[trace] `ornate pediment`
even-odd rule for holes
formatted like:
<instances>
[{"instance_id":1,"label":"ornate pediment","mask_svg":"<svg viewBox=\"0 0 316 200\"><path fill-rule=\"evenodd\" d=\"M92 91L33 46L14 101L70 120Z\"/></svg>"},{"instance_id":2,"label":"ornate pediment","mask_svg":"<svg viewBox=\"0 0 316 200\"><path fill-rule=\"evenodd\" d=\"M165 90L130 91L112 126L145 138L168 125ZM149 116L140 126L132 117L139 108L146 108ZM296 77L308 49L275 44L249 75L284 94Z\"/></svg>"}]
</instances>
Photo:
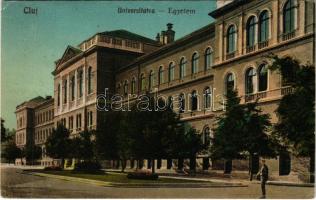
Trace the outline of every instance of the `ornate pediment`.
<instances>
[{"instance_id":1,"label":"ornate pediment","mask_svg":"<svg viewBox=\"0 0 316 200\"><path fill-rule=\"evenodd\" d=\"M56 61L56 65L58 66L67 61L78 54L82 52L81 50L71 46L68 46L65 51L63 55L60 59Z\"/></svg>"}]
</instances>

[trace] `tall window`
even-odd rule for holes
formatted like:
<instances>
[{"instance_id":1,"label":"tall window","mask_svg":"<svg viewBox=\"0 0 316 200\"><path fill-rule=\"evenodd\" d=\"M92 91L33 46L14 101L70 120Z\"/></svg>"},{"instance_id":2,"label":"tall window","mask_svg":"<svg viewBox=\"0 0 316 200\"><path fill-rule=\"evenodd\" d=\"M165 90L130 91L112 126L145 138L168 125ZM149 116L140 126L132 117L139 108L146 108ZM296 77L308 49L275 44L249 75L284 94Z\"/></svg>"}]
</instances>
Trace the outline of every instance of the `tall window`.
<instances>
[{"instance_id":1,"label":"tall window","mask_svg":"<svg viewBox=\"0 0 316 200\"><path fill-rule=\"evenodd\" d=\"M186 72L186 61L185 57L182 57L180 61L180 78L183 78L185 76Z\"/></svg>"},{"instance_id":2,"label":"tall window","mask_svg":"<svg viewBox=\"0 0 316 200\"><path fill-rule=\"evenodd\" d=\"M89 95L92 91L92 67L89 67L88 70L88 93Z\"/></svg>"},{"instance_id":3,"label":"tall window","mask_svg":"<svg viewBox=\"0 0 316 200\"><path fill-rule=\"evenodd\" d=\"M185 97L183 93L182 92L179 96L179 105L180 103L179 108L179 112L182 113L185 111Z\"/></svg>"},{"instance_id":4,"label":"tall window","mask_svg":"<svg viewBox=\"0 0 316 200\"><path fill-rule=\"evenodd\" d=\"M152 71L150 71L149 78L149 89L152 89L154 85L154 72Z\"/></svg>"},{"instance_id":5,"label":"tall window","mask_svg":"<svg viewBox=\"0 0 316 200\"><path fill-rule=\"evenodd\" d=\"M269 17L268 10L267 12L266 10L262 12L259 17L259 42L264 42L268 40L269 38Z\"/></svg>"},{"instance_id":6,"label":"tall window","mask_svg":"<svg viewBox=\"0 0 316 200\"><path fill-rule=\"evenodd\" d=\"M211 49L212 48L207 48L205 52L205 70L211 69L210 68L213 64L213 53Z\"/></svg>"},{"instance_id":7,"label":"tall window","mask_svg":"<svg viewBox=\"0 0 316 200\"><path fill-rule=\"evenodd\" d=\"M172 62L169 64L169 72L168 70L169 74L168 72L169 82L173 80L174 80L174 76L175 64L176 63Z\"/></svg>"},{"instance_id":8,"label":"tall window","mask_svg":"<svg viewBox=\"0 0 316 200\"><path fill-rule=\"evenodd\" d=\"M227 53L231 53L235 52L236 48L236 30L234 25L232 25L228 28L227 35Z\"/></svg>"},{"instance_id":9,"label":"tall window","mask_svg":"<svg viewBox=\"0 0 316 200\"><path fill-rule=\"evenodd\" d=\"M144 74L141 74L141 89L143 92L146 88L146 87L145 83L146 85L145 81L146 82Z\"/></svg>"},{"instance_id":10,"label":"tall window","mask_svg":"<svg viewBox=\"0 0 316 200\"><path fill-rule=\"evenodd\" d=\"M82 97L83 95L83 71L80 71L79 74L79 97Z\"/></svg>"},{"instance_id":11,"label":"tall window","mask_svg":"<svg viewBox=\"0 0 316 200\"><path fill-rule=\"evenodd\" d=\"M163 66L160 66L159 69L159 76L158 80L159 84L162 84L164 81L163 76L164 78L164 75Z\"/></svg>"},{"instance_id":12,"label":"tall window","mask_svg":"<svg viewBox=\"0 0 316 200\"><path fill-rule=\"evenodd\" d=\"M71 100L73 101L75 98L75 76L72 76L71 81Z\"/></svg>"},{"instance_id":13,"label":"tall window","mask_svg":"<svg viewBox=\"0 0 316 200\"><path fill-rule=\"evenodd\" d=\"M294 31L295 29L295 10L297 6L295 4L295 0L288 0L284 7L283 14L283 31L286 35L286 33L290 33Z\"/></svg>"},{"instance_id":14,"label":"tall window","mask_svg":"<svg viewBox=\"0 0 316 200\"><path fill-rule=\"evenodd\" d=\"M67 80L65 80L64 83L64 102L63 100L64 104L67 103Z\"/></svg>"},{"instance_id":15,"label":"tall window","mask_svg":"<svg viewBox=\"0 0 316 200\"><path fill-rule=\"evenodd\" d=\"M254 82L256 74L254 69L253 68L249 68L246 72L245 79L246 85L244 86L246 86L245 90L246 94L250 94L254 92Z\"/></svg>"},{"instance_id":16,"label":"tall window","mask_svg":"<svg viewBox=\"0 0 316 200\"><path fill-rule=\"evenodd\" d=\"M57 105L60 106L60 92L61 88L59 83L58 85L57 94Z\"/></svg>"},{"instance_id":17,"label":"tall window","mask_svg":"<svg viewBox=\"0 0 316 200\"><path fill-rule=\"evenodd\" d=\"M127 95L128 93L128 84L127 80L125 80L124 85L124 95Z\"/></svg>"},{"instance_id":18,"label":"tall window","mask_svg":"<svg viewBox=\"0 0 316 200\"><path fill-rule=\"evenodd\" d=\"M198 72L198 65L199 57L198 53L195 52L192 56L192 65L191 63L192 67L192 71L191 69L192 73L193 74Z\"/></svg>"},{"instance_id":19,"label":"tall window","mask_svg":"<svg viewBox=\"0 0 316 200\"><path fill-rule=\"evenodd\" d=\"M209 127L205 127L202 134L202 139L201 137L202 141L202 144L205 145L210 145L211 140L210 133L210 129Z\"/></svg>"},{"instance_id":20,"label":"tall window","mask_svg":"<svg viewBox=\"0 0 316 200\"><path fill-rule=\"evenodd\" d=\"M192 111L196 111L198 107L198 101L197 92L194 90L191 94L191 109Z\"/></svg>"},{"instance_id":21,"label":"tall window","mask_svg":"<svg viewBox=\"0 0 316 200\"><path fill-rule=\"evenodd\" d=\"M207 109L211 107L211 89L208 87L204 89L204 95L203 93L204 99L204 108Z\"/></svg>"},{"instance_id":22,"label":"tall window","mask_svg":"<svg viewBox=\"0 0 316 200\"><path fill-rule=\"evenodd\" d=\"M258 73L258 82L259 84L258 89L259 91L263 91L267 90L268 82L268 70L266 64L263 64L259 66Z\"/></svg>"},{"instance_id":23,"label":"tall window","mask_svg":"<svg viewBox=\"0 0 316 200\"><path fill-rule=\"evenodd\" d=\"M232 73L228 73L230 74L227 74L225 82L226 82L226 94L229 90L230 91L234 90L235 81L234 80L234 75Z\"/></svg>"},{"instance_id":24,"label":"tall window","mask_svg":"<svg viewBox=\"0 0 316 200\"><path fill-rule=\"evenodd\" d=\"M254 46L255 42L255 33L256 21L254 16L252 16L248 19L246 28L247 30L247 34L246 43L247 47L251 47Z\"/></svg>"},{"instance_id":25,"label":"tall window","mask_svg":"<svg viewBox=\"0 0 316 200\"><path fill-rule=\"evenodd\" d=\"M136 88L136 81L134 76L131 83L131 93L134 94L135 94Z\"/></svg>"}]
</instances>

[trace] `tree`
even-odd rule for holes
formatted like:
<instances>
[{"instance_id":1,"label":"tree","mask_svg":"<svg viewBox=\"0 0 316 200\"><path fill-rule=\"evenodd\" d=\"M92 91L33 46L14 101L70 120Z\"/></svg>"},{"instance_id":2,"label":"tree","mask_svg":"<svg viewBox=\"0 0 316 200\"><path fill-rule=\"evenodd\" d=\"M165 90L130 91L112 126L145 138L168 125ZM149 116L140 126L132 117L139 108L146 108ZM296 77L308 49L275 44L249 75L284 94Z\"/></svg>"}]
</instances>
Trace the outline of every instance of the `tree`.
<instances>
[{"instance_id":1,"label":"tree","mask_svg":"<svg viewBox=\"0 0 316 200\"><path fill-rule=\"evenodd\" d=\"M1 142L5 142L7 140L6 133L6 129L4 125L5 120L2 118L0 119L1 121Z\"/></svg>"},{"instance_id":2,"label":"tree","mask_svg":"<svg viewBox=\"0 0 316 200\"><path fill-rule=\"evenodd\" d=\"M310 182L314 182L315 152L315 67L309 64L305 65L301 65L298 60L288 57L280 58L274 54L270 58L274 61L273 62L269 69L280 71L282 77L283 83L288 85L293 88L292 92L283 96L276 111L279 119L275 126L275 135L279 137L283 144L292 152L300 156L308 156L310 159Z\"/></svg>"},{"instance_id":3,"label":"tree","mask_svg":"<svg viewBox=\"0 0 316 200\"><path fill-rule=\"evenodd\" d=\"M70 155L70 146L71 144L69 136L69 130L64 127L63 125L59 124L57 127L57 129L54 129L52 133L47 139L46 143L45 143L47 155L55 159L61 159L62 162L61 163L63 168L64 163L64 159L69 157Z\"/></svg>"},{"instance_id":4,"label":"tree","mask_svg":"<svg viewBox=\"0 0 316 200\"><path fill-rule=\"evenodd\" d=\"M79 136L74 138L70 140L71 144L71 148L69 153L72 158L77 158L75 159L90 161L94 159L95 158L94 147L95 143L92 139L93 133L94 132L85 130L85 131L79 133Z\"/></svg>"},{"instance_id":5,"label":"tree","mask_svg":"<svg viewBox=\"0 0 316 200\"><path fill-rule=\"evenodd\" d=\"M14 140L10 140L6 145L4 149L3 150L2 155L10 164L11 160L14 164L16 158L22 157L21 156L21 149L17 147Z\"/></svg>"},{"instance_id":6,"label":"tree","mask_svg":"<svg viewBox=\"0 0 316 200\"><path fill-rule=\"evenodd\" d=\"M31 142L27 142L25 147L21 149L22 153L22 157L25 157L27 163L30 162L32 163L30 164L34 164L34 162L35 160L40 158L42 154L42 150L41 147L38 146Z\"/></svg>"},{"instance_id":7,"label":"tree","mask_svg":"<svg viewBox=\"0 0 316 200\"><path fill-rule=\"evenodd\" d=\"M210 150L212 159L218 159L223 158L225 161L225 166L224 173L230 173L231 169L231 160L234 159L241 158L244 156L241 154L243 147L243 143L241 137L244 132L243 128L244 120L243 122L244 111L243 107L239 104L241 99L237 96L237 91L228 90L226 97L227 99L226 110L223 114L216 118L216 127L214 130L214 137L212 140L212 145Z\"/></svg>"}]
</instances>

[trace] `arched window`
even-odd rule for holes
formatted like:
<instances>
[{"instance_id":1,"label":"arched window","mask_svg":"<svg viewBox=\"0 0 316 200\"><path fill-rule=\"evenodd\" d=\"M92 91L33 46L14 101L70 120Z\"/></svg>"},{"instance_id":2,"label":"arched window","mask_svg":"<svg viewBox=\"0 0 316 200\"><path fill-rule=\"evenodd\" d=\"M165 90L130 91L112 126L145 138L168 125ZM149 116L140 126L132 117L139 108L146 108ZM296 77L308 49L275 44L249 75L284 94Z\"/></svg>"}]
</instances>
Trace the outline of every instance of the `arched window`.
<instances>
[{"instance_id":1,"label":"arched window","mask_svg":"<svg viewBox=\"0 0 316 200\"><path fill-rule=\"evenodd\" d=\"M64 83L64 102L63 100L64 104L67 103L67 80L65 80Z\"/></svg>"},{"instance_id":2,"label":"arched window","mask_svg":"<svg viewBox=\"0 0 316 200\"><path fill-rule=\"evenodd\" d=\"M163 76L164 78L164 75L163 66L160 66L159 69L159 78L158 79L159 85L163 83L164 81Z\"/></svg>"},{"instance_id":3,"label":"arched window","mask_svg":"<svg viewBox=\"0 0 316 200\"><path fill-rule=\"evenodd\" d=\"M146 83L145 76L144 74L141 74L141 89L143 92L146 88L146 84L145 81Z\"/></svg>"},{"instance_id":4,"label":"arched window","mask_svg":"<svg viewBox=\"0 0 316 200\"><path fill-rule=\"evenodd\" d=\"M149 84L148 82L149 85L148 86L150 90L154 85L154 71L151 70L149 74L149 81L148 79Z\"/></svg>"},{"instance_id":5,"label":"arched window","mask_svg":"<svg viewBox=\"0 0 316 200\"><path fill-rule=\"evenodd\" d=\"M61 88L59 83L58 85L57 94L57 105L60 106L60 94L61 90L60 92Z\"/></svg>"},{"instance_id":6,"label":"arched window","mask_svg":"<svg viewBox=\"0 0 316 200\"><path fill-rule=\"evenodd\" d=\"M202 144L204 145L208 145L206 146L210 145L211 140L210 129L209 127L205 127L202 134L202 138L201 138L202 140Z\"/></svg>"},{"instance_id":7,"label":"arched window","mask_svg":"<svg viewBox=\"0 0 316 200\"><path fill-rule=\"evenodd\" d=\"M295 4L295 0L288 0L285 5L284 7L283 14L283 33L285 33L285 34L293 32L295 29L295 10L297 6Z\"/></svg>"},{"instance_id":8,"label":"arched window","mask_svg":"<svg viewBox=\"0 0 316 200\"><path fill-rule=\"evenodd\" d=\"M76 85L75 80L75 76L72 76L71 81L71 100L73 101L75 98L75 83Z\"/></svg>"},{"instance_id":9,"label":"arched window","mask_svg":"<svg viewBox=\"0 0 316 200\"><path fill-rule=\"evenodd\" d=\"M210 68L213 64L213 53L211 49L212 48L207 48L205 52L205 70L211 69Z\"/></svg>"},{"instance_id":10,"label":"arched window","mask_svg":"<svg viewBox=\"0 0 316 200\"><path fill-rule=\"evenodd\" d=\"M258 90L261 91L265 91L267 90L268 82L268 69L266 64L263 64L259 66L258 71Z\"/></svg>"},{"instance_id":11,"label":"arched window","mask_svg":"<svg viewBox=\"0 0 316 200\"><path fill-rule=\"evenodd\" d=\"M92 67L89 67L88 70L88 93L89 95L92 91Z\"/></svg>"},{"instance_id":12,"label":"arched window","mask_svg":"<svg viewBox=\"0 0 316 200\"><path fill-rule=\"evenodd\" d=\"M198 101L197 92L194 90L191 94L191 109L192 111L196 111L198 107Z\"/></svg>"},{"instance_id":13,"label":"arched window","mask_svg":"<svg viewBox=\"0 0 316 200\"><path fill-rule=\"evenodd\" d=\"M82 97L83 95L83 73L82 69L79 73L79 97Z\"/></svg>"},{"instance_id":14,"label":"arched window","mask_svg":"<svg viewBox=\"0 0 316 200\"><path fill-rule=\"evenodd\" d=\"M185 76L186 72L186 62L187 62L185 58L186 57L182 57L180 61L180 78L183 78Z\"/></svg>"},{"instance_id":15,"label":"arched window","mask_svg":"<svg viewBox=\"0 0 316 200\"><path fill-rule=\"evenodd\" d=\"M204 100L204 109L209 109L211 106L211 89L208 87L204 89L204 94L203 92Z\"/></svg>"},{"instance_id":16,"label":"arched window","mask_svg":"<svg viewBox=\"0 0 316 200\"><path fill-rule=\"evenodd\" d=\"M232 53L236 51L236 30L234 25L232 25L228 28L227 33L227 53Z\"/></svg>"},{"instance_id":17,"label":"arched window","mask_svg":"<svg viewBox=\"0 0 316 200\"><path fill-rule=\"evenodd\" d=\"M134 94L135 94L136 88L136 82L135 77L132 78L131 87L131 93Z\"/></svg>"},{"instance_id":18,"label":"arched window","mask_svg":"<svg viewBox=\"0 0 316 200\"><path fill-rule=\"evenodd\" d=\"M192 67L192 71L191 69L192 73L193 74L198 72L198 66L199 56L197 52L195 52L192 56L192 65L191 63Z\"/></svg>"},{"instance_id":19,"label":"arched window","mask_svg":"<svg viewBox=\"0 0 316 200\"><path fill-rule=\"evenodd\" d=\"M169 72L168 70L169 73L168 74L169 82L173 80L174 80L174 76L175 64L176 63L172 62L169 64Z\"/></svg>"},{"instance_id":20,"label":"arched window","mask_svg":"<svg viewBox=\"0 0 316 200\"><path fill-rule=\"evenodd\" d=\"M168 107L172 109L173 109L173 98L174 97L170 96L168 98Z\"/></svg>"},{"instance_id":21,"label":"arched window","mask_svg":"<svg viewBox=\"0 0 316 200\"><path fill-rule=\"evenodd\" d=\"M267 12L266 10L262 12L259 17L259 42L261 43L267 41L269 38L269 17L268 10Z\"/></svg>"},{"instance_id":22,"label":"arched window","mask_svg":"<svg viewBox=\"0 0 316 200\"><path fill-rule=\"evenodd\" d=\"M254 82L256 74L254 69L253 68L249 68L246 72L245 77L245 90L246 94L250 94L254 92Z\"/></svg>"},{"instance_id":23,"label":"arched window","mask_svg":"<svg viewBox=\"0 0 316 200\"><path fill-rule=\"evenodd\" d=\"M183 113L185 110L185 96L182 92L179 96L179 105L180 103L179 108L179 113Z\"/></svg>"},{"instance_id":24,"label":"arched window","mask_svg":"<svg viewBox=\"0 0 316 200\"><path fill-rule=\"evenodd\" d=\"M228 73L230 74L227 74L225 82L226 82L226 95L228 91L230 91L234 90L235 83L234 79L234 75L232 73Z\"/></svg>"},{"instance_id":25,"label":"arched window","mask_svg":"<svg viewBox=\"0 0 316 200\"><path fill-rule=\"evenodd\" d=\"M128 82L129 81L125 80L124 85L124 95L127 95L128 93Z\"/></svg>"},{"instance_id":26,"label":"arched window","mask_svg":"<svg viewBox=\"0 0 316 200\"><path fill-rule=\"evenodd\" d=\"M255 33L256 21L254 16L252 16L248 19L246 27L247 32L246 37L246 43L247 47L253 47L255 44Z\"/></svg>"}]
</instances>

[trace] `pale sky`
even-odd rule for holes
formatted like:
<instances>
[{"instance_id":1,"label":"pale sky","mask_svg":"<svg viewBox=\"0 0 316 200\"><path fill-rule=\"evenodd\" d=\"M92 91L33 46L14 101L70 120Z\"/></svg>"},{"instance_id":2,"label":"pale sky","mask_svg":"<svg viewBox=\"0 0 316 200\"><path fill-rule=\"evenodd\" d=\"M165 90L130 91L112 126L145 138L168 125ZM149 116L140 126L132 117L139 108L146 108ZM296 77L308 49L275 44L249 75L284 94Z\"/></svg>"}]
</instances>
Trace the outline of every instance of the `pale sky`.
<instances>
[{"instance_id":1,"label":"pale sky","mask_svg":"<svg viewBox=\"0 0 316 200\"><path fill-rule=\"evenodd\" d=\"M11 1L7 2L2 2L2 11L1 15L2 23L2 36L1 40L2 44L1 67L1 115L5 120L5 126L8 128L16 128L15 116L14 112L17 105L36 96L40 96L53 95L53 77L51 74L54 68L54 61L61 56L68 45L76 46L81 42L97 32L108 31L118 29L124 29L154 39L157 33L166 29L166 24L170 22L174 24L174 29L176 32L176 39L212 22L214 20L207 14L215 8L216 1L212 0L205 1L95 1L77 1L73 2L69 1L59 1L39 2L27 1L15 2ZM127 8L153 8L157 12L154 14L117 14L118 7ZM190 15L173 15L168 13L169 8L174 9L194 9L196 14ZM25 7L37 8L37 15L33 14L25 14L23 11Z\"/></svg>"}]
</instances>

